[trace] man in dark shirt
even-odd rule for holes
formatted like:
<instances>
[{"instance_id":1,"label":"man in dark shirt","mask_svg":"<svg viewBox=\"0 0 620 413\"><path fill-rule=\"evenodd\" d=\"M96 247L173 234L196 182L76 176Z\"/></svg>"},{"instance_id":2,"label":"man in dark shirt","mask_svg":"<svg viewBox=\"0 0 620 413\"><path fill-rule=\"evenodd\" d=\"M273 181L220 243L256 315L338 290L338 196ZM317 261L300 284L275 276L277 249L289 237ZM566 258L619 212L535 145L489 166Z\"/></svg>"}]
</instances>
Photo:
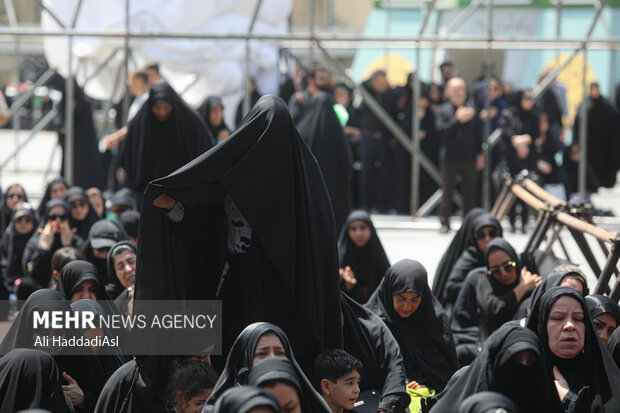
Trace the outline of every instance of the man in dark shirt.
<instances>
[{"instance_id":1,"label":"man in dark shirt","mask_svg":"<svg viewBox=\"0 0 620 413\"><path fill-rule=\"evenodd\" d=\"M456 176L461 176L461 190L464 200L464 214L473 208L476 195L476 172L484 168L484 160L481 147L482 143L478 118L476 111L473 106L466 102L467 92L465 83L462 78L455 77L449 80L446 85L446 93L449 100L439 107L436 120L437 124L437 131L441 140L440 156L443 194L439 214L443 232L450 230L449 223L449 217L451 213L451 199L456 187Z\"/></svg>"},{"instance_id":2,"label":"man in dark shirt","mask_svg":"<svg viewBox=\"0 0 620 413\"><path fill-rule=\"evenodd\" d=\"M322 67L316 67L308 72L305 79L306 89L295 93L289 100L288 105L291 116L295 124L302 118L306 110L311 97L322 91L324 91L330 94L334 92L332 87L333 79L331 73L326 69Z\"/></svg>"}]
</instances>

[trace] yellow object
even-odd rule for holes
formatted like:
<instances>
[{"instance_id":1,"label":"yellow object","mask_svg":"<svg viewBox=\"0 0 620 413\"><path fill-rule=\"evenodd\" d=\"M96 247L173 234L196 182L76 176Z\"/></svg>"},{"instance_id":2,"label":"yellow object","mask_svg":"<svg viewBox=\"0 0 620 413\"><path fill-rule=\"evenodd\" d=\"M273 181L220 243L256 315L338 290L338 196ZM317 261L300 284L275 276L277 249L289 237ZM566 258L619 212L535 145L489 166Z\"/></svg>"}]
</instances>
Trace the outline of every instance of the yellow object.
<instances>
[{"instance_id":1,"label":"yellow object","mask_svg":"<svg viewBox=\"0 0 620 413\"><path fill-rule=\"evenodd\" d=\"M411 402L409 408L411 413L418 413L421 408L421 398L432 397L436 394L435 390L427 388L411 389L407 388L407 391L411 398Z\"/></svg>"},{"instance_id":2,"label":"yellow object","mask_svg":"<svg viewBox=\"0 0 620 413\"><path fill-rule=\"evenodd\" d=\"M380 70L386 71L388 83L389 83L391 87L401 86L406 85L407 77L413 70L412 64L404 57L400 54L396 53L387 53L389 54L380 56L373 60L366 68L362 77L363 80L367 80L375 71Z\"/></svg>"}]
</instances>

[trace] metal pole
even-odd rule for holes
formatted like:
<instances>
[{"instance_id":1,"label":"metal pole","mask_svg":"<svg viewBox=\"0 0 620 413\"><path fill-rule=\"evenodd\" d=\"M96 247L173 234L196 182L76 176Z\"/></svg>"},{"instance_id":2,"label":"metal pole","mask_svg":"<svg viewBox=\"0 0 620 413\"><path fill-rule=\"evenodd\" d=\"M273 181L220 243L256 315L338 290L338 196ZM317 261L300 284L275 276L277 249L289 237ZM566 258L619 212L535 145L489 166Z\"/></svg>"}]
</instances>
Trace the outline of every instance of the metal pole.
<instances>
[{"instance_id":1,"label":"metal pole","mask_svg":"<svg viewBox=\"0 0 620 413\"><path fill-rule=\"evenodd\" d=\"M592 294L602 294L604 291L609 289L609 281L616 267L617 262L620 256L620 248L617 248L617 240L611 245L611 251L608 256L607 260L603 269L598 278L598 281L594 290Z\"/></svg>"},{"instance_id":2,"label":"metal pole","mask_svg":"<svg viewBox=\"0 0 620 413\"><path fill-rule=\"evenodd\" d=\"M309 5L309 26L310 40L309 38L310 43L308 53L309 65L311 68L314 58L314 49L312 46L312 41L315 37L315 0L310 0Z\"/></svg>"},{"instance_id":3,"label":"metal pole","mask_svg":"<svg viewBox=\"0 0 620 413\"><path fill-rule=\"evenodd\" d=\"M412 215L415 215L419 205L420 197L420 163L417 154L421 152L419 139L420 127L419 113L420 83L419 79L420 71L420 47L416 51L415 75L414 73L412 88L413 88L412 93L413 100L412 105L412 142L416 152L416 154L411 154L411 189L410 200L411 204L410 209Z\"/></svg>"},{"instance_id":4,"label":"metal pole","mask_svg":"<svg viewBox=\"0 0 620 413\"><path fill-rule=\"evenodd\" d=\"M485 108L487 114L484 125L484 141L486 141L491 132L491 123L490 110L491 106L490 91L490 87L491 49L491 42L493 38L493 0L488 0L487 7L487 22L488 46L486 54L486 61L487 67L486 76L486 85ZM484 154L485 162L483 173L482 192L482 202L484 209L489 210L491 206L491 194L490 181L491 175L492 149L488 145L484 145L483 154Z\"/></svg>"},{"instance_id":5,"label":"metal pole","mask_svg":"<svg viewBox=\"0 0 620 413\"><path fill-rule=\"evenodd\" d=\"M124 53L124 62L125 78L128 78L129 74L129 64L130 48L129 41L130 19L130 0L125 0L125 30ZM130 85L125 82L125 95L123 100L122 111L122 117L121 117L123 125L127 123L129 111L130 103ZM111 99L115 98L112 94Z\"/></svg>"},{"instance_id":6,"label":"metal pole","mask_svg":"<svg viewBox=\"0 0 620 413\"><path fill-rule=\"evenodd\" d=\"M250 75L250 41L249 39L245 41L245 59L244 63L245 81L245 89L243 105L243 113L245 114L249 112L251 106ZM262 1L263 0L258 0L256 4L252 18L248 30L248 35L251 35L255 24Z\"/></svg>"},{"instance_id":7,"label":"metal pole","mask_svg":"<svg viewBox=\"0 0 620 413\"><path fill-rule=\"evenodd\" d=\"M587 106L588 102L587 83L587 50L584 44L583 53L583 64L582 85L583 89L582 94L582 100L580 108L579 141L580 154L579 167L578 185L580 196L580 201L584 203L586 202L587 182L587 144L588 140L587 131Z\"/></svg>"}]
</instances>

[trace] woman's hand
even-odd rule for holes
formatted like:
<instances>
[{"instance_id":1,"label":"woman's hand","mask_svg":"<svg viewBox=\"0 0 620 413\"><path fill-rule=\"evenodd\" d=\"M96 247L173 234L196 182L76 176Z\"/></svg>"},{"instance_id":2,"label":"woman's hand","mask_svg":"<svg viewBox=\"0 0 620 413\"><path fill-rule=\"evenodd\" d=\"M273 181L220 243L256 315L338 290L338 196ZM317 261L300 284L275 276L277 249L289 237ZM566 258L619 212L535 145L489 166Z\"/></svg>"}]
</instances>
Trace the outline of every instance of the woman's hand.
<instances>
[{"instance_id":1,"label":"woman's hand","mask_svg":"<svg viewBox=\"0 0 620 413\"><path fill-rule=\"evenodd\" d=\"M65 372L63 372L63 378L70 384L62 386L63 391L69 398L73 406L78 407L82 407L84 402L84 393L75 380L69 375Z\"/></svg>"},{"instance_id":2,"label":"woman's hand","mask_svg":"<svg viewBox=\"0 0 620 413\"><path fill-rule=\"evenodd\" d=\"M39 244L40 248L47 251L51 249L54 239L54 233L50 222L47 222L44 228L39 228L40 237Z\"/></svg>"},{"instance_id":3,"label":"woman's hand","mask_svg":"<svg viewBox=\"0 0 620 413\"><path fill-rule=\"evenodd\" d=\"M176 202L175 200L164 193L161 194L161 195L154 199L153 204L153 206L167 210L169 210L173 208Z\"/></svg>"},{"instance_id":4,"label":"woman's hand","mask_svg":"<svg viewBox=\"0 0 620 413\"><path fill-rule=\"evenodd\" d=\"M350 266L346 266L344 269L342 268L339 269L339 273L341 277L344 281L347 292L349 291L356 285L357 281L353 272Z\"/></svg>"},{"instance_id":5,"label":"woman's hand","mask_svg":"<svg viewBox=\"0 0 620 413\"><path fill-rule=\"evenodd\" d=\"M73 239L73 235L77 232L77 229L71 228L69 221L63 221L61 224L61 234L60 232L61 241L62 245L66 247L71 245Z\"/></svg>"}]
</instances>

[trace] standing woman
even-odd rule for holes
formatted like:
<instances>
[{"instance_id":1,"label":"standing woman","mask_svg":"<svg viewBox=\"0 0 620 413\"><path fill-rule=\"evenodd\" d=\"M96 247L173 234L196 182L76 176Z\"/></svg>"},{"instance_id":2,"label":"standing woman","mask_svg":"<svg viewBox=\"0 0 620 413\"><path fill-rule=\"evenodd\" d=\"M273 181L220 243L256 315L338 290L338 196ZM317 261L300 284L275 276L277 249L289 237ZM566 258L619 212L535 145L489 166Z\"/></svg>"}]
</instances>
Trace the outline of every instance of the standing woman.
<instances>
[{"instance_id":1,"label":"standing woman","mask_svg":"<svg viewBox=\"0 0 620 413\"><path fill-rule=\"evenodd\" d=\"M565 287L556 287L548 290L536 301L527 322L527 327L537 334L543 348L543 355L553 366L555 384L564 408L570 412L596 412L603 413L620 411L620 372L608 352L597 337L595 329L589 316L585 299L573 289Z\"/></svg>"},{"instance_id":2,"label":"standing woman","mask_svg":"<svg viewBox=\"0 0 620 413\"><path fill-rule=\"evenodd\" d=\"M18 204L24 202L29 202L24 188L19 184L12 184L7 188L3 198L0 191L0 198L2 201L2 206L0 212L0 233L4 232L11 221L13 211Z\"/></svg>"},{"instance_id":3,"label":"standing woman","mask_svg":"<svg viewBox=\"0 0 620 413\"><path fill-rule=\"evenodd\" d=\"M361 209L350 213L343 226L338 241L338 254L341 280L341 289L349 296L361 304L365 304L376 289L390 264L369 214Z\"/></svg>"},{"instance_id":4,"label":"standing woman","mask_svg":"<svg viewBox=\"0 0 620 413\"><path fill-rule=\"evenodd\" d=\"M230 136L231 131L224 122L223 112L224 108L221 98L218 96L209 96L202 103L198 110L199 113L204 120L211 135L215 138L218 144Z\"/></svg>"},{"instance_id":5,"label":"standing woman","mask_svg":"<svg viewBox=\"0 0 620 413\"><path fill-rule=\"evenodd\" d=\"M427 284L427 274L425 269L419 262L411 260L402 260L389 268L377 289L367 302L367 308L379 316L387 325L399 344L404 361L407 379L412 388L426 387L432 390L441 391L457 368L457 363L453 339L448 323L448 318L441 305L432 294Z\"/></svg>"}]
</instances>

